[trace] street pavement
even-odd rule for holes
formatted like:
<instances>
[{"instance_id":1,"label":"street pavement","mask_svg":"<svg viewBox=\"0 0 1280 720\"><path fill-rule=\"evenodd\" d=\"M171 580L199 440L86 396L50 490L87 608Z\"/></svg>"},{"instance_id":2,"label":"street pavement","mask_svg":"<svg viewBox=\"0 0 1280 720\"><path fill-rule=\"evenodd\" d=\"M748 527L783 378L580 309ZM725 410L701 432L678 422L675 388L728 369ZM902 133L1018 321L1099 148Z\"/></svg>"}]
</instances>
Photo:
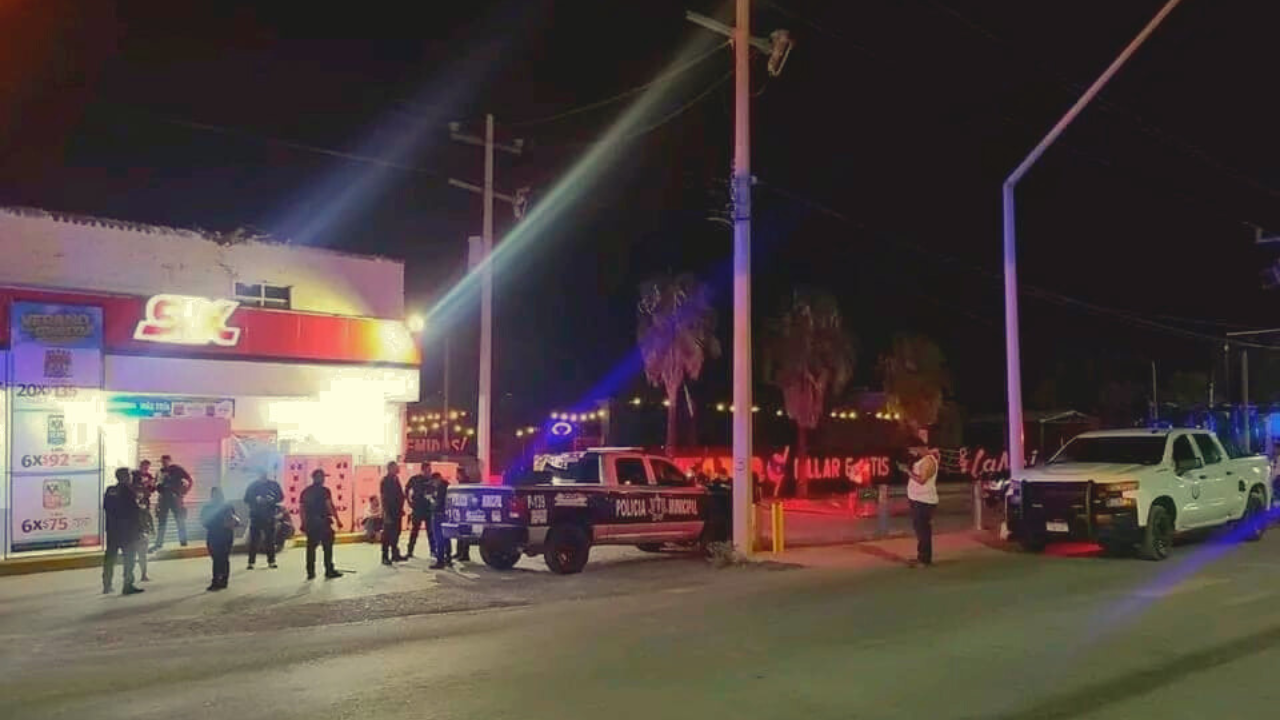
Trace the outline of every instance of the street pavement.
<instances>
[{"instance_id":1,"label":"street pavement","mask_svg":"<svg viewBox=\"0 0 1280 720\"><path fill-rule=\"evenodd\" d=\"M305 582L297 551L283 557L281 570L245 572L235 556L230 591L205 594L207 559L155 563L149 592L133 598L96 596L97 573L83 570L0 579L0 716L7 718L455 718L841 718L984 718L994 720L1276 717L1280 651L1280 535L1279 531L1257 545L1204 542L1183 545L1168 563L1101 557L1082 546L1056 548L1046 556L1027 555L960 533L939 539L939 564L928 570L906 569L910 539L790 551L775 562L715 568L696 558L600 548L583 575L552 577L536 559L526 559L510 574L469 566L459 572L430 572L419 561L390 570L376 565L376 546L339 546L339 564L358 571L340 580Z\"/></svg>"}]
</instances>

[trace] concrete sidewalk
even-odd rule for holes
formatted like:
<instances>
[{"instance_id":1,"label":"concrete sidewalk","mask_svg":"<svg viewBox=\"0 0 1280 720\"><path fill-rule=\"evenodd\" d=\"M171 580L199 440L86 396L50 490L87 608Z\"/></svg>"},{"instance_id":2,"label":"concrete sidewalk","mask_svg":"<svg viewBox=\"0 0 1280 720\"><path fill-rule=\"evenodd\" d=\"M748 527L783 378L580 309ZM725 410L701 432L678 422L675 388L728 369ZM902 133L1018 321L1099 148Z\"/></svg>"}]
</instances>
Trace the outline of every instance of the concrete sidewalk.
<instances>
[{"instance_id":1,"label":"concrete sidewalk","mask_svg":"<svg viewBox=\"0 0 1280 720\"><path fill-rule=\"evenodd\" d=\"M766 552L757 553L753 559L760 561L771 561L813 569L862 570L898 566L905 567L916 555L916 542L914 537L897 537L887 539L838 545L790 548L777 555ZM945 565L972 557L994 557L1017 552L1014 546L1001 542L990 533L968 530L934 535L934 564Z\"/></svg>"}]
</instances>

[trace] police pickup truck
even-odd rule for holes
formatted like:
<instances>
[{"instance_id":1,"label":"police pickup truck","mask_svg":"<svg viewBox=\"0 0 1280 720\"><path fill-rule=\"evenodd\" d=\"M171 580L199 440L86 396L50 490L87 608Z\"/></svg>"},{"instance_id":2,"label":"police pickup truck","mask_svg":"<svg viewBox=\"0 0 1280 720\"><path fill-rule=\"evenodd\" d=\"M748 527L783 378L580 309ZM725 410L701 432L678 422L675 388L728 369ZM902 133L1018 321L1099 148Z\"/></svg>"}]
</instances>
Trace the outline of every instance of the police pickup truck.
<instances>
[{"instance_id":1,"label":"police pickup truck","mask_svg":"<svg viewBox=\"0 0 1280 720\"><path fill-rule=\"evenodd\" d=\"M591 450L536 458L532 480L515 486L462 485L448 488L443 530L445 537L470 541L479 545L481 557L488 566L502 571L513 567L522 555L543 555L548 568L559 575L581 572L593 545L632 545L655 552L669 543L693 548L727 538L730 525L728 491L698 486L666 458L626 448L597 448Z\"/></svg>"},{"instance_id":2,"label":"police pickup truck","mask_svg":"<svg viewBox=\"0 0 1280 720\"><path fill-rule=\"evenodd\" d=\"M1037 551L1052 541L1073 539L1097 542L1115 554L1137 549L1141 556L1154 561L1168 558L1176 535L1230 525L1236 528L1243 540L1257 541L1265 533L1272 492L1270 463L1265 457L1229 453L1215 433L1196 429L1131 429L1083 433L1069 442L1047 463L1027 470L1010 489L1007 508L1010 533L1028 550Z\"/></svg>"}]
</instances>

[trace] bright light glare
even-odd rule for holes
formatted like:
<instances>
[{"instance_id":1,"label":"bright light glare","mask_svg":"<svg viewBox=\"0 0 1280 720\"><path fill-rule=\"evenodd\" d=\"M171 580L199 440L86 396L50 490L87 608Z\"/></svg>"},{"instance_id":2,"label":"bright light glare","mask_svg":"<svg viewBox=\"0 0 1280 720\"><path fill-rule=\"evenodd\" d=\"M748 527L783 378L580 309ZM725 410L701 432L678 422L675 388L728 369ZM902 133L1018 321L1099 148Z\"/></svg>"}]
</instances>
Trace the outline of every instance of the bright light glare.
<instances>
[{"instance_id":1,"label":"bright light glare","mask_svg":"<svg viewBox=\"0 0 1280 720\"><path fill-rule=\"evenodd\" d=\"M424 317L418 314L414 314L407 317L406 325L411 333L420 333L424 331L426 323Z\"/></svg>"}]
</instances>

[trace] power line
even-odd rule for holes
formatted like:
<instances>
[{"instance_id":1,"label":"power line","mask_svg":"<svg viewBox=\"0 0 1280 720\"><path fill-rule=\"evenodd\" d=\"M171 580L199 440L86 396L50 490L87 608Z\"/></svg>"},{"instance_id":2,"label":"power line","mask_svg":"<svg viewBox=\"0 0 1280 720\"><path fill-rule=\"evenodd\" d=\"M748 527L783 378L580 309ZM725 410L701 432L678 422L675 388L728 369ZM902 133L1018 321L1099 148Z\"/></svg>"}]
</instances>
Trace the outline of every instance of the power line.
<instances>
[{"instance_id":1,"label":"power line","mask_svg":"<svg viewBox=\"0 0 1280 720\"><path fill-rule=\"evenodd\" d=\"M164 123L185 128L245 139L265 144L275 145L309 153L331 157L353 162L381 166L419 174L443 181L448 181L442 174L424 167L395 162L372 156L342 151L280 138L262 135L236 128L175 118L152 116L157 120Z\"/></svg>"},{"instance_id":2,"label":"power line","mask_svg":"<svg viewBox=\"0 0 1280 720\"><path fill-rule=\"evenodd\" d=\"M658 84L672 79L695 67L731 44L726 41L684 64L662 74L650 81L604 99L547 116L514 122L506 123L509 127L516 128L529 127L553 122L608 106L642 92Z\"/></svg>"},{"instance_id":3,"label":"power line","mask_svg":"<svg viewBox=\"0 0 1280 720\"><path fill-rule=\"evenodd\" d=\"M1184 338L1220 344L1225 341L1221 334L1212 334L1175 326L1128 311L1111 308L1025 283L1019 283L1019 292L1040 300L1118 319L1127 323L1180 336ZM941 253L895 235L893 247L905 247L917 254L941 263L961 266L994 281L1002 281L1002 275L988 268ZM757 183L783 197L862 230L870 232L871 228L866 223L852 218L819 202L771 183ZM1280 349L1279 346L1232 340L1232 344L1263 349ZM1202 324L1206 321L1184 318L1177 319L1190 324ZM1161 316L1171 320L1175 316Z\"/></svg>"}]
</instances>

